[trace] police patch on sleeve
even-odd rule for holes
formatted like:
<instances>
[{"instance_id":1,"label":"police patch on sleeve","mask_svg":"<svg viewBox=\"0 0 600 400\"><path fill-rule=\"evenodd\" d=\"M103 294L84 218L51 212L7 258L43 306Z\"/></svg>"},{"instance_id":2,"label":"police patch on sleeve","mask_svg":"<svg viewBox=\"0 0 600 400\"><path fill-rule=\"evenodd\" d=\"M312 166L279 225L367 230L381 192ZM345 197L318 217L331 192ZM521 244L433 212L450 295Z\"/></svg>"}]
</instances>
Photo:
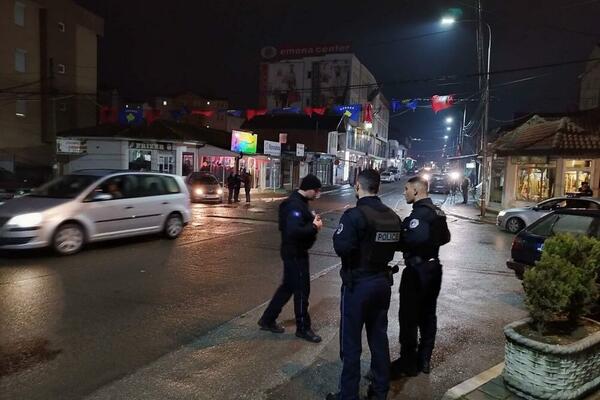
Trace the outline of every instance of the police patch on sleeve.
<instances>
[{"instance_id":1,"label":"police patch on sleeve","mask_svg":"<svg viewBox=\"0 0 600 400\"><path fill-rule=\"evenodd\" d=\"M412 229L414 229L419 226L419 220L417 219L412 219L409 224L409 227Z\"/></svg>"},{"instance_id":2,"label":"police patch on sleeve","mask_svg":"<svg viewBox=\"0 0 600 400\"><path fill-rule=\"evenodd\" d=\"M344 227L343 223L340 223L338 229L336 230L336 234L338 234L338 235L342 233L344 228Z\"/></svg>"}]
</instances>

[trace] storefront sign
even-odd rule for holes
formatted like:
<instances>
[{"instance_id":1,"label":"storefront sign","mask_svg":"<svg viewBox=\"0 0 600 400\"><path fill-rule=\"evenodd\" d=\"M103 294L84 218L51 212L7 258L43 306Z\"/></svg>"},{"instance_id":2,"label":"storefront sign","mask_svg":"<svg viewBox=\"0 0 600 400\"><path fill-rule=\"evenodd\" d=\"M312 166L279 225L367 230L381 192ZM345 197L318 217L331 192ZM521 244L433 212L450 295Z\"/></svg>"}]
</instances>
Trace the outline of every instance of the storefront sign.
<instances>
[{"instance_id":1,"label":"storefront sign","mask_svg":"<svg viewBox=\"0 0 600 400\"><path fill-rule=\"evenodd\" d=\"M518 164L516 165L525 164L547 164L548 162L548 157L546 156L515 156L511 157L513 164Z\"/></svg>"},{"instance_id":2,"label":"storefront sign","mask_svg":"<svg viewBox=\"0 0 600 400\"><path fill-rule=\"evenodd\" d=\"M78 139L65 139L60 137L56 139L56 150L57 154L82 154L87 153L87 141Z\"/></svg>"},{"instance_id":3,"label":"storefront sign","mask_svg":"<svg viewBox=\"0 0 600 400\"><path fill-rule=\"evenodd\" d=\"M231 147L231 151L247 154L255 154L257 150L257 135L249 132L234 130L232 132Z\"/></svg>"},{"instance_id":4,"label":"storefront sign","mask_svg":"<svg viewBox=\"0 0 600 400\"><path fill-rule=\"evenodd\" d=\"M284 144L288 143L287 142L287 133L279 133L279 143Z\"/></svg>"},{"instance_id":5,"label":"storefront sign","mask_svg":"<svg viewBox=\"0 0 600 400\"><path fill-rule=\"evenodd\" d=\"M265 140L264 143L264 149L263 153L266 155L279 156L281 155L281 143Z\"/></svg>"},{"instance_id":6,"label":"storefront sign","mask_svg":"<svg viewBox=\"0 0 600 400\"><path fill-rule=\"evenodd\" d=\"M290 59L308 57L321 56L326 54L343 53L350 53L352 50L350 44L333 44L329 45L301 46L283 46L276 48L272 46L268 46L261 49L261 57L266 60L285 59Z\"/></svg>"},{"instance_id":7,"label":"storefront sign","mask_svg":"<svg viewBox=\"0 0 600 400\"><path fill-rule=\"evenodd\" d=\"M296 146L296 156L301 157L303 157L305 154L305 145L300 143L297 143Z\"/></svg>"},{"instance_id":8,"label":"storefront sign","mask_svg":"<svg viewBox=\"0 0 600 400\"><path fill-rule=\"evenodd\" d=\"M468 169L472 169L476 168L476 163L474 162L470 162L466 164L466 168Z\"/></svg>"},{"instance_id":9,"label":"storefront sign","mask_svg":"<svg viewBox=\"0 0 600 400\"><path fill-rule=\"evenodd\" d=\"M173 149L173 144L164 142L149 142L129 141L129 149L144 150L170 151L174 150Z\"/></svg>"}]
</instances>

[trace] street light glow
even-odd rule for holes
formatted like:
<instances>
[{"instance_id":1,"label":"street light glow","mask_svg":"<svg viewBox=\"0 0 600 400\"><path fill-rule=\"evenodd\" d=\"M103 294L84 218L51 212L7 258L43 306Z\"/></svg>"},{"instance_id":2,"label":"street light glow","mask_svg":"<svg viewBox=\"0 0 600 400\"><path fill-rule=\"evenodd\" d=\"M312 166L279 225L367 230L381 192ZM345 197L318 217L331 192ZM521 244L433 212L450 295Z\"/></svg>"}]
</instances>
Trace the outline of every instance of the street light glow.
<instances>
[{"instance_id":1,"label":"street light glow","mask_svg":"<svg viewBox=\"0 0 600 400\"><path fill-rule=\"evenodd\" d=\"M447 136L444 136L445 141L446 140L450 137L446 135Z\"/></svg>"},{"instance_id":2,"label":"street light glow","mask_svg":"<svg viewBox=\"0 0 600 400\"><path fill-rule=\"evenodd\" d=\"M453 118L451 117L447 117L445 120L446 123L448 124L452 124L453 122Z\"/></svg>"},{"instance_id":3,"label":"street light glow","mask_svg":"<svg viewBox=\"0 0 600 400\"><path fill-rule=\"evenodd\" d=\"M445 26L449 26L454 24L456 21L457 20L453 17L445 16L447 17L442 17L441 22L440 20L441 25Z\"/></svg>"},{"instance_id":4,"label":"street light glow","mask_svg":"<svg viewBox=\"0 0 600 400\"><path fill-rule=\"evenodd\" d=\"M446 128L447 131L451 131L452 128L450 127L446 127Z\"/></svg>"}]
</instances>

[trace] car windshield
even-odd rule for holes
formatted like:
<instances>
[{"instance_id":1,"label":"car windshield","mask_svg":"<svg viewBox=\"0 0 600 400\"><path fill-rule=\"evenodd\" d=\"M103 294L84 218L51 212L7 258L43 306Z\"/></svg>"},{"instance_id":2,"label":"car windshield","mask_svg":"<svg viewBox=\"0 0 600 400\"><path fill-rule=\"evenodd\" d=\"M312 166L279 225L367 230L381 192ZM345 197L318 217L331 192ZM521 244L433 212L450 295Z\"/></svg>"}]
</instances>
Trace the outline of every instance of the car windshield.
<instances>
[{"instance_id":1,"label":"car windshield","mask_svg":"<svg viewBox=\"0 0 600 400\"><path fill-rule=\"evenodd\" d=\"M65 175L49 182L32 191L30 196L37 197L64 198L74 198L98 179L98 177L89 175Z\"/></svg>"},{"instance_id":2,"label":"car windshield","mask_svg":"<svg viewBox=\"0 0 600 400\"><path fill-rule=\"evenodd\" d=\"M194 175L190 177L190 183L193 184L197 184L214 185L219 184L217 180L214 176L210 175Z\"/></svg>"}]
</instances>

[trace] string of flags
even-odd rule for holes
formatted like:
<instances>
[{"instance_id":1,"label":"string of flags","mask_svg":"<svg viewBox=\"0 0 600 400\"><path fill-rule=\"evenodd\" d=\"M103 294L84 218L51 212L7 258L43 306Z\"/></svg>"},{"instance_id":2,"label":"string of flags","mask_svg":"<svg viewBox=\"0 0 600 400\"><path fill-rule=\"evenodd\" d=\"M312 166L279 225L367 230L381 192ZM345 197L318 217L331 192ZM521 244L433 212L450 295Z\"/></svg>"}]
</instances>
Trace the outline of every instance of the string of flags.
<instances>
[{"instance_id":1,"label":"string of flags","mask_svg":"<svg viewBox=\"0 0 600 400\"><path fill-rule=\"evenodd\" d=\"M188 115L196 115L211 119L215 115L225 115L251 120L257 116L269 114L303 114L311 117L315 115L323 116L328 112L334 115L344 116L357 122L363 121L372 124L373 116L372 104L368 104L335 105L330 108L324 107L286 107L269 110L265 108L255 109L227 109L211 110L182 108L169 110L151 109L145 109L141 107L124 107L119 110L113 107L102 106L99 114L100 124L112 124L119 123L125 125L141 125L145 120L148 125L160 118L163 113L167 113L171 119L177 121ZM391 100L391 112L396 113L406 110L414 111L420 107L419 103L427 102L435 113L453 106L457 101L453 95L435 95L430 98L396 99Z\"/></svg>"}]
</instances>

